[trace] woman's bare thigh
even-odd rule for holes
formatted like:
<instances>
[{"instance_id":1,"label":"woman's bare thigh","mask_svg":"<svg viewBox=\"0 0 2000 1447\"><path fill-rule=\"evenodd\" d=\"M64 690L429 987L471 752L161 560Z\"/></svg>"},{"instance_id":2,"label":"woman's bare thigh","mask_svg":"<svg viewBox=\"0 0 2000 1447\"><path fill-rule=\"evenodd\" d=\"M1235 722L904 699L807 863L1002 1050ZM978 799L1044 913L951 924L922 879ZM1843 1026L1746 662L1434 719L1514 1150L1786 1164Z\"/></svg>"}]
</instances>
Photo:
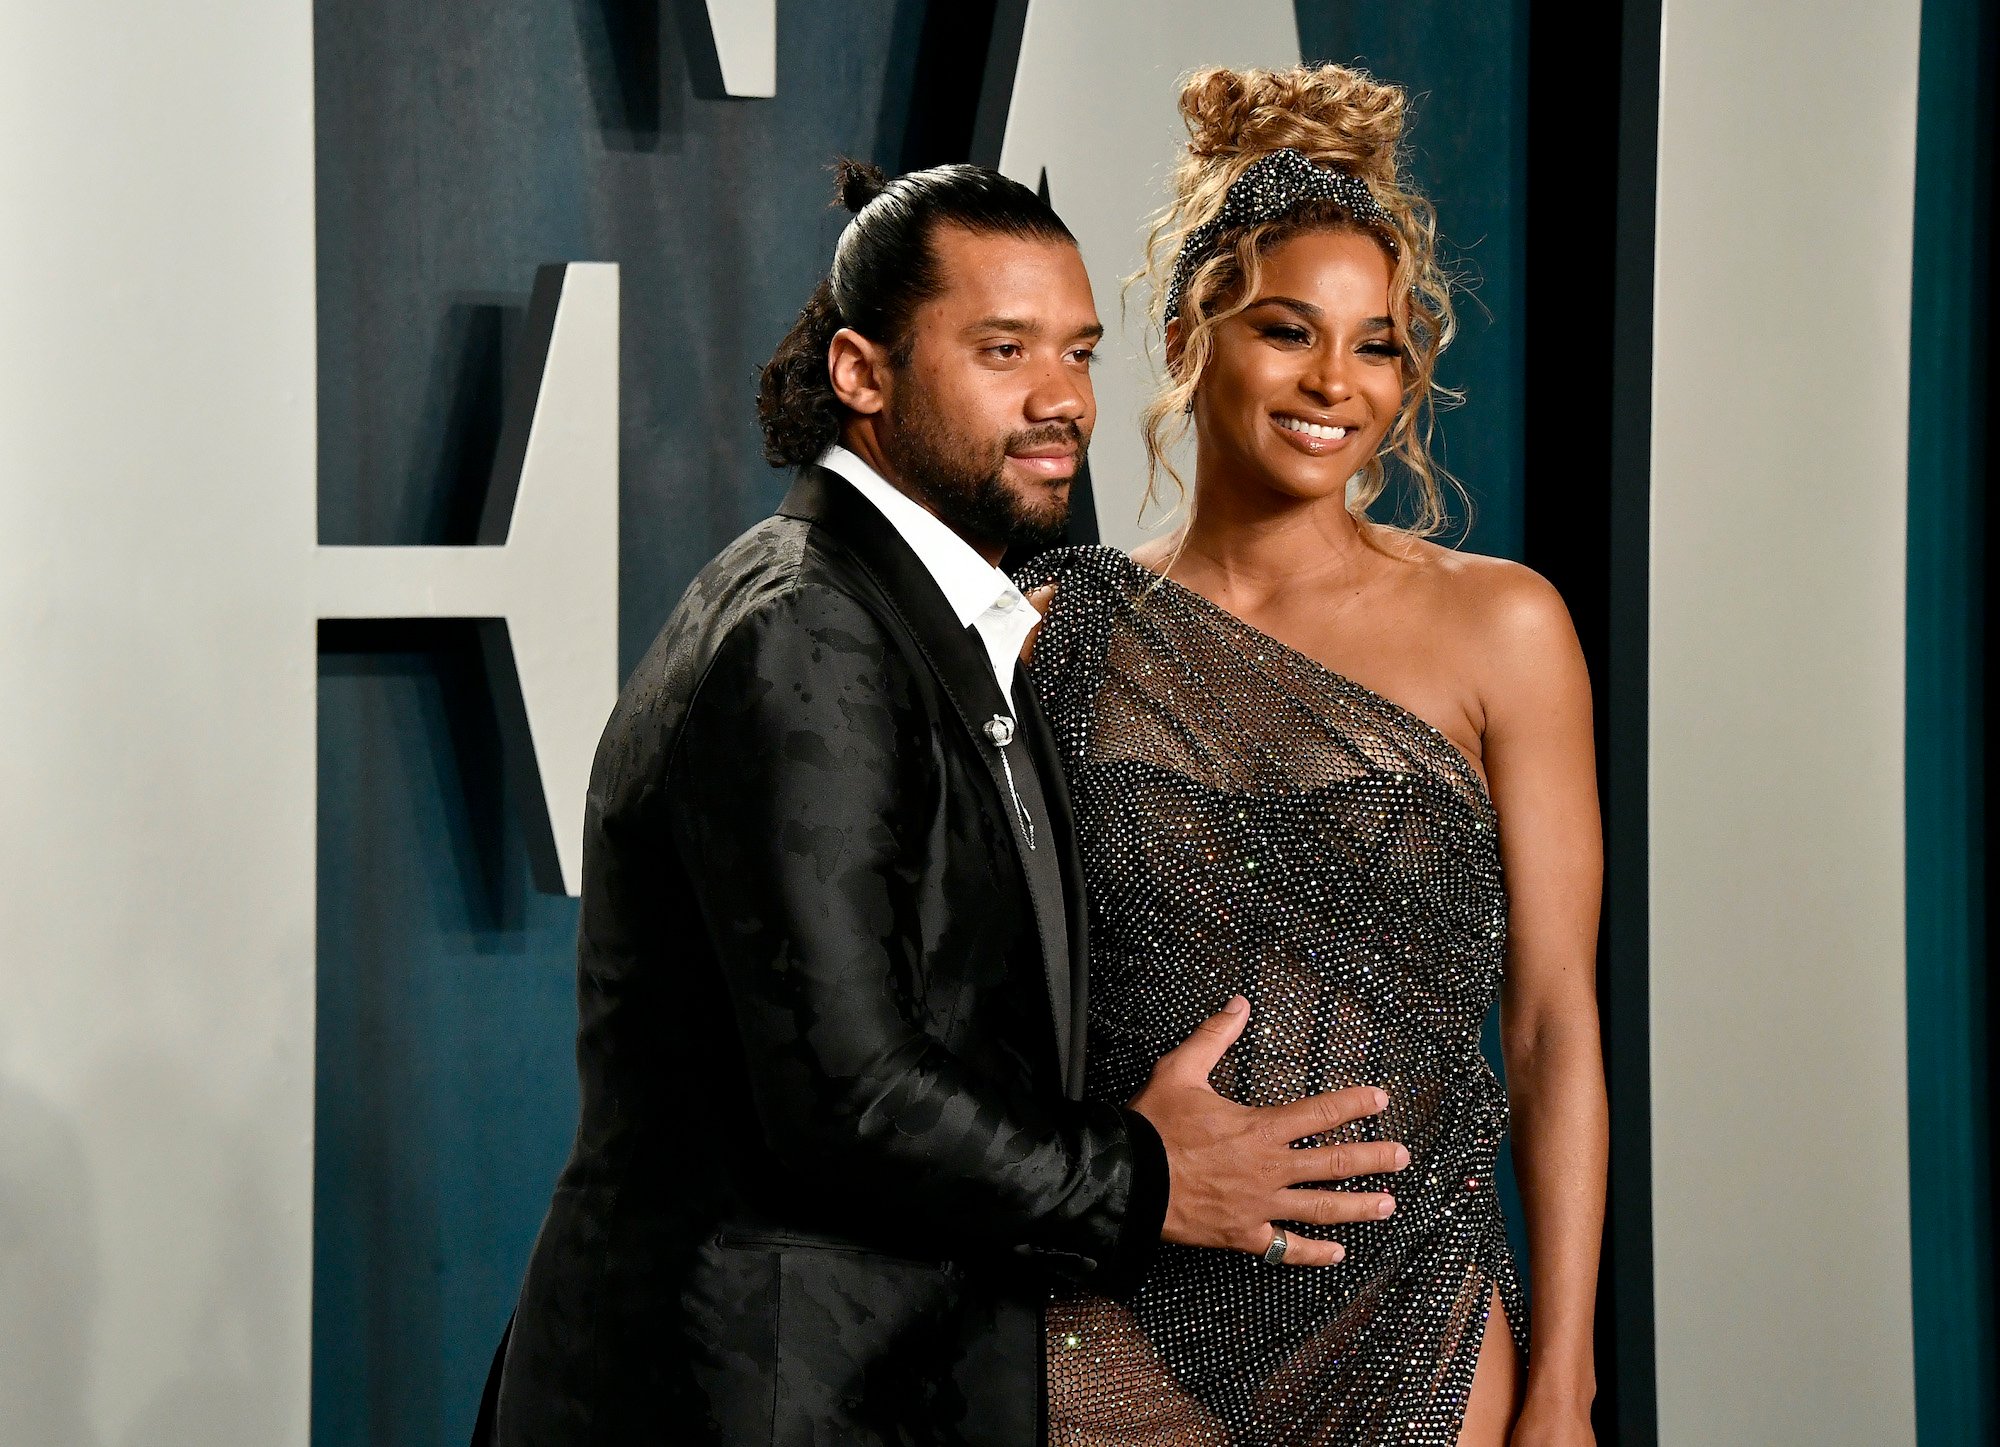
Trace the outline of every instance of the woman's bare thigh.
<instances>
[{"instance_id":1,"label":"woman's bare thigh","mask_svg":"<svg viewBox=\"0 0 2000 1447\"><path fill-rule=\"evenodd\" d=\"M1495 1287L1469 1397L1467 1411L1458 1440L1459 1447L1505 1447L1519 1411L1524 1382L1517 1353L1500 1294Z\"/></svg>"}]
</instances>

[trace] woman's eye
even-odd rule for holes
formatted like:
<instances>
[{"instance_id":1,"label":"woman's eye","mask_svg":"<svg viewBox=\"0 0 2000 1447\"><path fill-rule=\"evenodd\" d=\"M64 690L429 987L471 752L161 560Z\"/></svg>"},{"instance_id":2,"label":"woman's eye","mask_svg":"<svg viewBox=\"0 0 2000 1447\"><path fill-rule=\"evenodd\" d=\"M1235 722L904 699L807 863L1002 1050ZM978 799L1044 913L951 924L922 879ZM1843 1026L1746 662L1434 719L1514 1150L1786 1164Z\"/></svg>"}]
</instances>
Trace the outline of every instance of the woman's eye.
<instances>
[{"instance_id":1,"label":"woman's eye","mask_svg":"<svg viewBox=\"0 0 2000 1447\"><path fill-rule=\"evenodd\" d=\"M1364 344L1360 349L1364 355L1394 359L1401 359L1401 349L1396 343L1385 341L1375 341Z\"/></svg>"},{"instance_id":2,"label":"woman's eye","mask_svg":"<svg viewBox=\"0 0 2000 1447\"><path fill-rule=\"evenodd\" d=\"M1286 324L1278 324L1262 328L1262 335L1268 339L1295 344L1304 344L1310 340L1309 335L1304 328Z\"/></svg>"}]
</instances>

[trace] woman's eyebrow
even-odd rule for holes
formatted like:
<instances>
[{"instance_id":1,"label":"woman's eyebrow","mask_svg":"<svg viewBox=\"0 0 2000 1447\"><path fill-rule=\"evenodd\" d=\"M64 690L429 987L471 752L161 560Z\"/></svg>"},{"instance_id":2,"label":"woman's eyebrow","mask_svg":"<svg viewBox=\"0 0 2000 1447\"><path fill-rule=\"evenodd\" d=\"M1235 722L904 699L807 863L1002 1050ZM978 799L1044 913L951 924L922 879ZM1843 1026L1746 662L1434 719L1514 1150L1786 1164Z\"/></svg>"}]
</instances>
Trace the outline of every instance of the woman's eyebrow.
<instances>
[{"instance_id":1,"label":"woman's eyebrow","mask_svg":"<svg viewBox=\"0 0 2000 1447\"><path fill-rule=\"evenodd\" d=\"M1308 320L1317 321L1321 319L1323 314L1320 308L1313 304L1296 298L1280 295L1259 297L1245 307L1246 311L1266 306L1278 306L1293 312Z\"/></svg>"}]
</instances>

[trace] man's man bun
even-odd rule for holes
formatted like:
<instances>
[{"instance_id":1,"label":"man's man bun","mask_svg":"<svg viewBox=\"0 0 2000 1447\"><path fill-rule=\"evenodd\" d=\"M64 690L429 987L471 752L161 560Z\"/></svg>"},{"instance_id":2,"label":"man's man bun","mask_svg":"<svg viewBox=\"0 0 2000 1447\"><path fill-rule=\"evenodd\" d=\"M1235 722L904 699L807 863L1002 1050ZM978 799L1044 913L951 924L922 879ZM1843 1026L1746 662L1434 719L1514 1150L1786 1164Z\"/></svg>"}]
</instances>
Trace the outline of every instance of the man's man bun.
<instances>
[{"instance_id":1,"label":"man's man bun","mask_svg":"<svg viewBox=\"0 0 2000 1447\"><path fill-rule=\"evenodd\" d=\"M879 167L843 156L836 164L835 205L857 214L870 202L880 195L888 184L888 177Z\"/></svg>"}]
</instances>

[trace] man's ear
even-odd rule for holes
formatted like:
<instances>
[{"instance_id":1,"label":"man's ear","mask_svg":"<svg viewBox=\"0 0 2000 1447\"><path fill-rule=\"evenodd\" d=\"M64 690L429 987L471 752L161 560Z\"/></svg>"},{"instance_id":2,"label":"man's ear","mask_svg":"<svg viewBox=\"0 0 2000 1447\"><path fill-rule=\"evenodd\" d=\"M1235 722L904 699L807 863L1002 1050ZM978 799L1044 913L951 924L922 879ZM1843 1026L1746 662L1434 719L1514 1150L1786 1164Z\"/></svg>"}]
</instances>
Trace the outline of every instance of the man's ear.
<instances>
[{"instance_id":1,"label":"man's ear","mask_svg":"<svg viewBox=\"0 0 2000 1447\"><path fill-rule=\"evenodd\" d=\"M828 369L832 389L839 400L848 410L860 415L874 415L884 410L890 369L888 349L850 328L842 328L829 340Z\"/></svg>"}]
</instances>

